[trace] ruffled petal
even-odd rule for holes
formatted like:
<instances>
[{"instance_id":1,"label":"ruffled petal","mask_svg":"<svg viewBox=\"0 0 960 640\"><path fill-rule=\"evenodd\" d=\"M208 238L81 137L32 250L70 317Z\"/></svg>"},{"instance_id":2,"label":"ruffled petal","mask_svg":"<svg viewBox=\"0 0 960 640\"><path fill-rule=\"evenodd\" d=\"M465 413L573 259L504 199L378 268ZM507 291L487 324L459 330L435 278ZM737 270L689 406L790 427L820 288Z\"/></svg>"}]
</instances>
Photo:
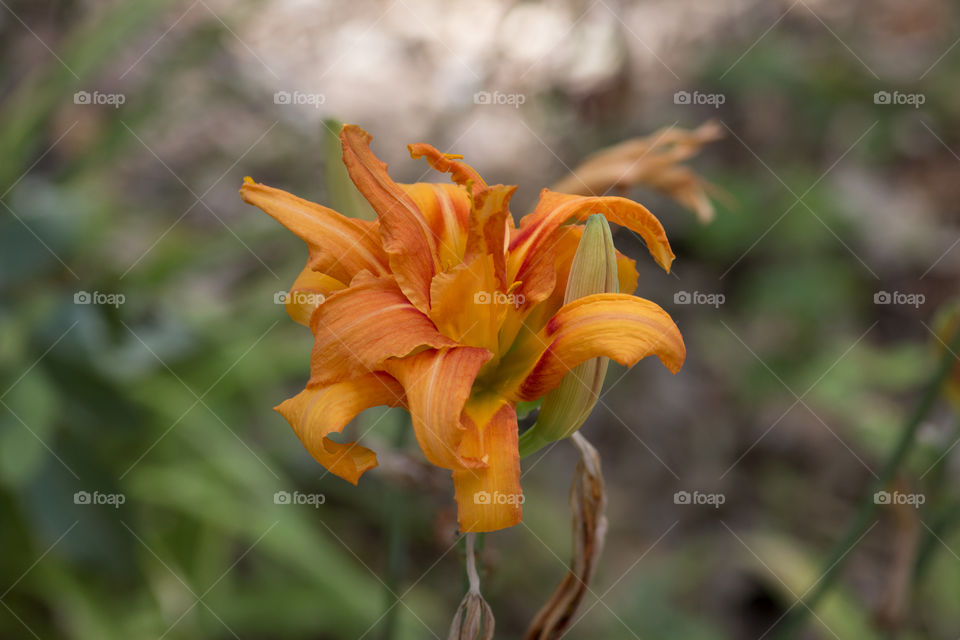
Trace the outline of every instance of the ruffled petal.
<instances>
[{"instance_id":1,"label":"ruffled petal","mask_svg":"<svg viewBox=\"0 0 960 640\"><path fill-rule=\"evenodd\" d=\"M372 136L356 125L344 125L341 134L344 163L352 180L360 192L370 203L378 214L383 247L388 255L391 269L401 289L415 307L425 312L429 309L429 289L432 278L439 269L436 239L424 216L410 196L387 174L387 165L379 160L368 147Z\"/></svg>"},{"instance_id":2,"label":"ruffled petal","mask_svg":"<svg viewBox=\"0 0 960 640\"><path fill-rule=\"evenodd\" d=\"M520 483L521 471L519 452L517 418L513 405L499 396L479 400L470 399L465 408L462 421L465 431L460 448L462 455L481 459L485 466L453 470L455 497L458 507L458 524L461 532L481 532L498 530L518 524L522 518L523 495Z\"/></svg>"},{"instance_id":3,"label":"ruffled petal","mask_svg":"<svg viewBox=\"0 0 960 640\"><path fill-rule=\"evenodd\" d=\"M469 218L467 246L463 261L470 262L478 256L489 253L494 256L497 277L502 290L508 289L505 274L506 241L509 228L513 228L513 220L509 210L509 201L517 187L512 185L496 185L488 186L481 176L470 166L458 161L463 156L452 154L444 154L429 144L419 143L407 145L412 158L424 157L432 168L443 173L449 173L453 182L468 189L472 200L472 208Z\"/></svg>"},{"instance_id":4,"label":"ruffled petal","mask_svg":"<svg viewBox=\"0 0 960 640\"><path fill-rule=\"evenodd\" d=\"M391 278L363 278L355 281L349 288L333 293L313 313L311 324L315 339L311 360L311 386L326 385L383 368L382 363L389 358L405 356L420 348L454 346L456 342L440 334L430 319L411 304Z\"/></svg>"},{"instance_id":5,"label":"ruffled petal","mask_svg":"<svg viewBox=\"0 0 960 640\"><path fill-rule=\"evenodd\" d=\"M475 192L469 226L465 258L468 262L481 255L489 255L493 256L496 279L502 290L506 291L510 285L507 280L506 271L507 242L509 230L513 221L509 208L509 202L517 187L510 185L494 185Z\"/></svg>"},{"instance_id":6,"label":"ruffled petal","mask_svg":"<svg viewBox=\"0 0 960 640\"><path fill-rule=\"evenodd\" d=\"M309 266L343 282L348 282L358 273L364 270L376 275L388 273L387 258L382 247L377 223L349 218L321 205L302 199L287 192L257 183L247 178L240 191L242 200L260 208L307 243L310 253Z\"/></svg>"},{"instance_id":7,"label":"ruffled petal","mask_svg":"<svg viewBox=\"0 0 960 640\"><path fill-rule=\"evenodd\" d=\"M315 459L332 473L354 484L364 472L377 465L376 453L354 442L342 443L328 439L330 434L342 432L343 428L358 414L367 408L380 405L401 406L403 398L403 389L392 377L383 373L374 373L323 387L308 387L295 396L285 401L275 408L290 424L306 449Z\"/></svg>"},{"instance_id":8,"label":"ruffled petal","mask_svg":"<svg viewBox=\"0 0 960 640\"><path fill-rule=\"evenodd\" d=\"M629 295L604 293L583 297L562 307L540 332L524 342L512 362L512 366L504 370L504 393L511 399L517 401L535 400L560 384L561 379L577 365L594 357L605 356L625 366L631 366L648 355L656 355L671 372L677 373L685 360L685 346L679 330L666 312L653 302ZM534 360L528 357L538 351ZM524 367L524 361L535 363Z\"/></svg>"},{"instance_id":9,"label":"ruffled petal","mask_svg":"<svg viewBox=\"0 0 960 640\"><path fill-rule=\"evenodd\" d=\"M462 159L463 155L455 154L444 154L434 147L426 143L416 143L407 145L412 159L424 157L430 166L441 173L450 173L453 181L457 184L464 186L471 185L474 194L487 186L482 177L470 166L457 160Z\"/></svg>"},{"instance_id":10,"label":"ruffled petal","mask_svg":"<svg viewBox=\"0 0 960 640\"><path fill-rule=\"evenodd\" d=\"M428 461L437 466L449 469L455 469L482 464L482 462L461 456L459 450L464 431L460 424L460 416L480 368L491 356L490 352L484 349L472 347L457 347L448 349L431 349L407 358L390 360L385 365L386 370L399 380L406 392L407 403L418 442Z\"/></svg>"}]
</instances>

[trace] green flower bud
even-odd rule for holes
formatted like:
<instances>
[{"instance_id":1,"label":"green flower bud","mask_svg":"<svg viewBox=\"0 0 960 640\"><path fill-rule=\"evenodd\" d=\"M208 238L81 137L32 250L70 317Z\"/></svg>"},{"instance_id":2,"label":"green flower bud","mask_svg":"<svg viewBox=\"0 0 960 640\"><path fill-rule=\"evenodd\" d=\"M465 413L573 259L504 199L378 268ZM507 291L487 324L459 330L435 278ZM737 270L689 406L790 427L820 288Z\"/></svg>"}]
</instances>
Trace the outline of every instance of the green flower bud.
<instances>
[{"instance_id":1,"label":"green flower bud","mask_svg":"<svg viewBox=\"0 0 960 640\"><path fill-rule=\"evenodd\" d=\"M525 456L554 441L569 437L580 428L592 411L599 397L610 360L604 357L597 357L577 365L563 379L560 385L545 395L536 424L520 436L520 455ZM588 219L582 236L572 262L564 299L564 304L592 294L618 292L618 278L616 253L609 224L602 214L593 214Z\"/></svg>"}]
</instances>

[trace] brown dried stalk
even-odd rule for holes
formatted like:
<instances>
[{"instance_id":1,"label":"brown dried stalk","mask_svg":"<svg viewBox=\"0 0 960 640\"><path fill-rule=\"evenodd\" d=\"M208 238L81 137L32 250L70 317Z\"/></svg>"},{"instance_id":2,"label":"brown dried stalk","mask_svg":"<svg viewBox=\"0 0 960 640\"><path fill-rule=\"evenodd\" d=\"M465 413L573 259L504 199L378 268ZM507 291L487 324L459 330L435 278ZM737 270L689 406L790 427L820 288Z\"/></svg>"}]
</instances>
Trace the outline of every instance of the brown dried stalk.
<instances>
[{"instance_id":1,"label":"brown dried stalk","mask_svg":"<svg viewBox=\"0 0 960 640\"><path fill-rule=\"evenodd\" d=\"M551 187L554 191L599 197L615 189L621 195L631 186L642 186L658 190L694 212L702 223L713 219L715 211L708 195L718 197L727 195L717 187L705 181L690 168L681 164L698 153L704 145L722 138L724 133L720 125L713 121L709 121L692 130L675 127L663 128L648 136L631 139L592 154L569 174Z\"/></svg>"},{"instance_id":2,"label":"brown dried stalk","mask_svg":"<svg viewBox=\"0 0 960 640\"><path fill-rule=\"evenodd\" d=\"M599 455L596 450L578 431L570 439L579 450L581 457L576 468L570 494L570 502L573 519L573 558L570 569L549 600L538 613L524 636L525 640L554 640L560 638L569 626L587 591L603 548L607 529L607 521L605 516L606 496Z\"/></svg>"},{"instance_id":3,"label":"brown dried stalk","mask_svg":"<svg viewBox=\"0 0 960 640\"><path fill-rule=\"evenodd\" d=\"M469 589L460 604L451 624L448 640L493 640L495 621L492 610L480 593L479 576L477 571L474 547L476 534L469 532L466 536L466 565L469 584Z\"/></svg>"}]
</instances>

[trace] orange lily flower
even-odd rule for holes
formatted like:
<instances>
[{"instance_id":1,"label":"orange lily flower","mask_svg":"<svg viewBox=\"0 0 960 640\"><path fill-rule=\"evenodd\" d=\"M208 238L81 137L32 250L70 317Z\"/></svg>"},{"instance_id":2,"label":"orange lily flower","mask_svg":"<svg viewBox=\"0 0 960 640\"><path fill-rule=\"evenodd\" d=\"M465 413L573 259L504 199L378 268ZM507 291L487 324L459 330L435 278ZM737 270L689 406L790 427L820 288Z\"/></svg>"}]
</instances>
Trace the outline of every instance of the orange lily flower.
<instances>
[{"instance_id":1,"label":"orange lily flower","mask_svg":"<svg viewBox=\"0 0 960 640\"><path fill-rule=\"evenodd\" d=\"M357 126L345 125L341 133L343 160L353 182L378 215L378 221L358 220L247 178L240 191L243 199L267 212L308 244L309 261L292 286L287 309L293 320L310 327L314 337L310 379L303 391L277 406L312 456L333 473L353 483L377 463L376 454L362 445L331 440L362 410L377 405L402 406L410 412L417 442L430 463L451 471L462 532L492 531L518 524L523 512L516 403L535 400L559 385L565 374L580 363L602 355L628 366L653 354L672 372L680 370L686 354L681 334L667 313L652 302L624 293L595 294L562 304L570 265L584 227L575 223L596 212L642 236L655 261L667 272L674 257L661 224L646 208L625 198L575 196L543 190L535 210L515 225L508 206L515 186L488 185L471 167L425 143L408 146L413 159L423 157L436 170L451 174L452 184L397 184L369 148L371 136ZM633 292L638 276L633 261L618 253L619 291Z\"/></svg>"}]
</instances>

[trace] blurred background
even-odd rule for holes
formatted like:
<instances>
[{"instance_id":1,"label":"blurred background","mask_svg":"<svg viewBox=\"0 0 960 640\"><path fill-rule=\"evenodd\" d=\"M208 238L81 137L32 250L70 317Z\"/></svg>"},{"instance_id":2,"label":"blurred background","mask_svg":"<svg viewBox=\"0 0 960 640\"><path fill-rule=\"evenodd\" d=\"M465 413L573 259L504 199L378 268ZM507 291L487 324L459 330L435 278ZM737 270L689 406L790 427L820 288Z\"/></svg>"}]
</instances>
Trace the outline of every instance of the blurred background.
<instances>
[{"instance_id":1,"label":"blurred background","mask_svg":"<svg viewBox=\"0 0 960 640\"><path fill-rule=\"evenodd\" d=\"M310 335L274 303L303 267L303 244L236 194L244 175L319 202L329 202L326 118L358 123L374 135L373 147L398 181L446 180L407 156L406 143L424 141L463 155L491 182L518 184L514 217L530 211L538 193L597 149L665 127L693 127L713 118L725 133L690 164L727 194L708 224L662 194L638 187L628 193L660 216L678 258L671 276L657 269L636 237L618 232L617 247L639 261L641 294L668 309L685 335L689 360L676 377L651 360L628 371L612 366L603 398L582 431L601 450L609 493L609 538L593 584L567 638L762 639L820 576L825 559L873 481L943 350L934 335L937 311L957 293L960 180L960 4L943 0L642 2L608 0L535 2L149 0L1 1L0 6L0 612L0 638L442 638L465 588L450 484L442 471L425 468L399 416L371 410L359 417L382 463L354 488L316 465L272 406L298 391L307 379ZM927 415L894 488L925 503L879 509L866 534L845 551L845 569L803 633L810 638L956 638L960 632L957 417L945 402ZM497 637L517 638L565 572L570 552L568 489L577 454L566 442L525 462L525 524L485 538L483 591L497 614ZM284 504L275 493L315 496L305 504Z\"/></svg>"}]
</instances>

